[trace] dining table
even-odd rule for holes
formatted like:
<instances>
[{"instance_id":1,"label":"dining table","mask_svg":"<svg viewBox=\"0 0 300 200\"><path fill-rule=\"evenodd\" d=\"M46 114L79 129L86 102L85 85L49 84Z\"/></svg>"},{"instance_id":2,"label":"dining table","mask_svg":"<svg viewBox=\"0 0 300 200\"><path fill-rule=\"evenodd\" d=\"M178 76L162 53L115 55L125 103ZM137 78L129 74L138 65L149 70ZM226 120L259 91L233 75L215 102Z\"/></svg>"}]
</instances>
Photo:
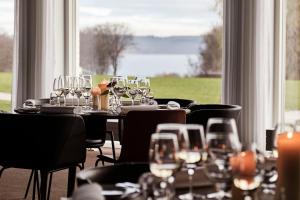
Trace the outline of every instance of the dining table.
<instances>
[{"instance_id":1,"label":"dining table","mask_svg":"<svg viewBox=\"0 0 300 200\"><path fill-rule=\"evenodd\" d=\"M141 176L150 172L149 163L122 163L122 164L99 167L87 169L83 170L78 173L76 177L77 181L79 187L85 184L89 184L98 183L103 189L103 196L107 199L134 199L138 200L146 199L141 188ZM205 167L199 165L196 169L193 180L193 191L203 197L203 195L207 197L213 193L217 191L213 183L208 177L205 172ZM174 180L173 186L175 189L175 199L180 199L177 197L181 194L188 192L189 187L189 182L187 170L181 169L174 173ZM257 189L249 192L250 199L257 200L270 200L274 199L274 195L267 193L263 192L262 187ZM237 188L233 186L231 191L233 200L244 200L243 192ZM140 189L128 195L122 195L125 189L119 186L123 184L126 189L126 184L130 187L136 187ZM108 191L118 191L122 191L119 193L111 193ZM214 198L205 198L208 199L216 199ZM130 186L132 182L132 186Z\"/></svg>"}]
</instances>

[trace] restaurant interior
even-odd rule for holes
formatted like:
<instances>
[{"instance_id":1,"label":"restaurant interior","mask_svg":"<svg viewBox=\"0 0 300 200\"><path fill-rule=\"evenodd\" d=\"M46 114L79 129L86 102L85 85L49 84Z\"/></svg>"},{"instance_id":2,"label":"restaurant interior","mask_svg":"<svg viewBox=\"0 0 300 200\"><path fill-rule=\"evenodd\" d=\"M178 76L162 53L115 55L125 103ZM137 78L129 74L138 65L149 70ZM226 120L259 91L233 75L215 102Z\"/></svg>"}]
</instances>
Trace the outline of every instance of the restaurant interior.
<instances>
[{"instance_id":1,"label":"restaurant interior","mask_svg":"<svg viewBox=\"0 0 300 200\"><path fill-rule=\"evenodd\" d=\"M221 67L220 74L211 73L212 78L221 77L219 102L199 102L196 97L198 89L191 90L189 98L181 96L181 91L169 96L168 89L164 94L157 95L155 78L131 74L115 74L101 79L89 71L80 71L79 45L83 45L79 40L79 2L84 0L14 0L14 24L11 105L11 110L0 110L0 200L24 199L41 200L82 200L127 199L164 200L174 199L187 200L224 199L247 200L300 200L300 84L296 81L300 79L299 47L291 50L297 61L293 64L288 53L294 45L300 45L300 12L290 22L288 16L291 9L288 0L223 0L218 4L223 26L222 32ZM103 33L104 40L110 41L113 35L115 40L129 39L113 33ZM288 98L293 98L293 103L299 106L294 112L287 112L287 103L292 101ZM293 34L296 39L292 41L288 40L289 29L292 25L298 28ZM138 1L127 1L139 7ZM290 71L288 65L292 65L294 71ZM286 77L299 77L291 80ZM184 79L178 79L179 85ZM112 67L119 64L112 62ZM300 1L297 5L300 11ZM179 8L177 13L182 14ZM294 75L287 76L288 72Z\"/></svg>"}]
</instances>

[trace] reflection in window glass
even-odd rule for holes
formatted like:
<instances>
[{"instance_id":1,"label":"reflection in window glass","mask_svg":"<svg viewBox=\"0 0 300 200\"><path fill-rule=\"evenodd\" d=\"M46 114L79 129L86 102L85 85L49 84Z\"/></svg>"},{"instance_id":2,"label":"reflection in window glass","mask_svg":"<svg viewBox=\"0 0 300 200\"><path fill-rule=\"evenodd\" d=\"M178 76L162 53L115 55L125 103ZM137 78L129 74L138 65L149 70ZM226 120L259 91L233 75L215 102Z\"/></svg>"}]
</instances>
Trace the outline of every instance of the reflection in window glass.
<instances>
[{"instance_id":1,"label":"reflection in window glass","mask_svg":"<svg viewBox=\"0 0 300 200\"><path fill-rule=\"evenodd\" d=\"M285 108L286 110L285 115L285 120L288 122L293 123L295 120L300 119L300 0L287 0L287 8L286 39L286 85Z\"/></svg>"},{"instance_id":2,"label":"reflection in window glass","mask_svg":"<svg viewBox=\"0 0 300 200\"><path fill-rule=\"evenodd\" d=\"M0 3L0 111L11 111L11 98L12 78L12 69L13 55L13 51L14 17L14 1L8 0L1 0Z\"/></svg>"},{"instance_id":3,"label":"reflection in window glass","mask_svg":"<svg viewBox=\"0 0 300 200\"><path fill-rule=\"evenodd\" d=\"M79 14L80 36L80 66L83 73L98 74L94 76L95 84L111 75L133 76L144 76L151 77L151 90L156 97L193 99L202 103L220 103L221 76L222 28L221 0L166 0L162 1L158 0L151 1L145 0L127 0L123 1L115 0L108 1L102 0L80 0Z\"/></svg>"}]
</instances>

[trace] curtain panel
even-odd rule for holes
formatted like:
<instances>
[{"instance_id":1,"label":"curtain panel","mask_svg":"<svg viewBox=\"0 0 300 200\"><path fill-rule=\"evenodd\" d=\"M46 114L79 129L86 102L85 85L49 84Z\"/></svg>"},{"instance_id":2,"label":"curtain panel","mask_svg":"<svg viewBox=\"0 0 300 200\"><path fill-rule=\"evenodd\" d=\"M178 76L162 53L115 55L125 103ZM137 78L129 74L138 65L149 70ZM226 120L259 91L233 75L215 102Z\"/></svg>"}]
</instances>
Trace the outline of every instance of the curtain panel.
<instances>
[{"instance_id":1,"label":"curtain panel","mask_svg":"<svg viewBox=\"0 0 300 200\"><path fill-rule=\"evenodd\" d=\"M223 79L223 92L222 97L223 103L232 104L237 104L242 106L241 119L239 123L241 141L244 143L250 143L255 142L260 149L265 150L265 130L273 126L273 103L274 81L273 77L274 45L274 0L224 0L224 28Z\"/></svg>"},{"instance_id":2,"label":"curtain panel","mask_svg":"<svg viewBox=\"0 0 300 200\"><path fill-rule=\"evenodd\" d=\"M13 81L12 104L13 108L21 106L26 99L48 98L51 91L54 77L61 75L74 75L76 67L76 62L69 62L70 58L74 59L77 47L75 48L76 39L73 35L75 31L69 31L77 27L73 22L77 20L72 16L76 14L76 7L69 4L76 5L77 0L15 0L15 41L14 48ZM70 47L75 47L71 50L67 49Z\"/></svg>"}]
</instances>

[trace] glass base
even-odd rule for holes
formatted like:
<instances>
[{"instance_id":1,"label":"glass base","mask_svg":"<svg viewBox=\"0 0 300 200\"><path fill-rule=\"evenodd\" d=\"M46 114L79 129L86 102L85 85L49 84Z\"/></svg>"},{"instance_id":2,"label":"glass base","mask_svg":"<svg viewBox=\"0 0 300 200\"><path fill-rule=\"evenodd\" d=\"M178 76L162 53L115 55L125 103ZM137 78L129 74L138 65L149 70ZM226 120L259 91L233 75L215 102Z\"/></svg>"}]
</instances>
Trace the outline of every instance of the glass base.
<instances>
[{"instance_id":1,"label":"glass base","mask_svg":"<svg viewBox=\"0 0 300 200\"><path fill-rule=\"evenodd\" d=\"M198 199L201 200L205 200L206 198L206 196L204 195L192 193L185 193L187 194L182 194L178 196L179 199L184 200L192 200L196 199L194 200Z\"/></svg>"}]
</instances>

